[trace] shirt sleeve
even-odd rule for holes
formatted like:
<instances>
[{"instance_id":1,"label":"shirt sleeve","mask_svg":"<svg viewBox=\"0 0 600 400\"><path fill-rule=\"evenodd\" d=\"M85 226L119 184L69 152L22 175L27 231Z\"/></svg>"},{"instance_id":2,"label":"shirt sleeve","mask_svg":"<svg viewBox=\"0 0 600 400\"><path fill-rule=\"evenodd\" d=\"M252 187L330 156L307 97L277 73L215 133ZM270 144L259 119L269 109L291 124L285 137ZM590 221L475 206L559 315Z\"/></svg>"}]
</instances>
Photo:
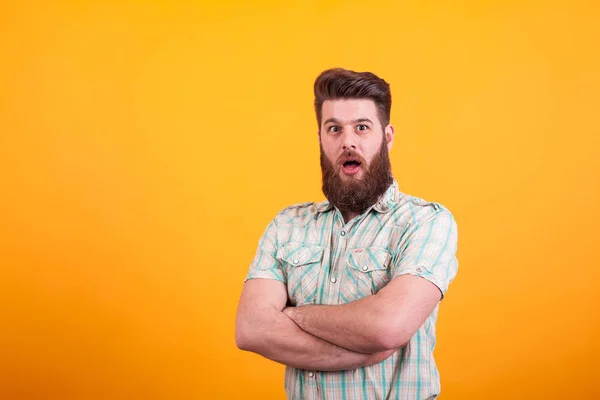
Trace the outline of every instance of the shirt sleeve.
<instances>
[{"instance_id":1,"label":"shirt sleeve","mask_svg":"<svg viewBox=\"0 0 600 400\"><path fill-rule=\"evenodd\" d=\"M277 280L286 283L281 262L276 258L278 246L277 239L277 228L276 221L272 220L267 227L262 237L259 242L255 256L251 264L245 280L260 278Z\"/></svg>"},{"instance_id":2,"label":"shirt sleeve","mask_svg":"<svg viewBox=\"0 0 600 400\"><path fill-rule=\"evenodd\" d=\"M455 221L451 213L444 210L425 221L410 227L398 252L393 259L392 270L392 278L408 274L421 277L436 285L442 293L442 299L450 283L456 275L458 267L456 255L457 245L457 229Z\"/></svg>"}]
</instances>

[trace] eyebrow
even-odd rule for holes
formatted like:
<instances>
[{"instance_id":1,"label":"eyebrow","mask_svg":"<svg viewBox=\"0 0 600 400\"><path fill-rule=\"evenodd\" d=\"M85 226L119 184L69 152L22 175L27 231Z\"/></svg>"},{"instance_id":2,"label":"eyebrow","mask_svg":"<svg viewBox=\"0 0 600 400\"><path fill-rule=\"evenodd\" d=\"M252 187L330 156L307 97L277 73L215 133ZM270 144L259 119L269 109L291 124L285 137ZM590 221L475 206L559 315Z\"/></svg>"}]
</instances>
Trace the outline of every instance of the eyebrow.
<instances>
[{"instance_id":1,"label":"eyebrow","mask_svg":"<svg viewBox=\"0 0 600 400\"><path fill-rule=\"evenodd\" d=\"M368 122L372 124L374 123L369 119L367 118L360 118L352 121L350 122L353 124L361 123L364 122ZM328 118L324 123L324 124L333 123L341 124L342 123L339 119L335 118Z\"/></svg>"}]
</instances>

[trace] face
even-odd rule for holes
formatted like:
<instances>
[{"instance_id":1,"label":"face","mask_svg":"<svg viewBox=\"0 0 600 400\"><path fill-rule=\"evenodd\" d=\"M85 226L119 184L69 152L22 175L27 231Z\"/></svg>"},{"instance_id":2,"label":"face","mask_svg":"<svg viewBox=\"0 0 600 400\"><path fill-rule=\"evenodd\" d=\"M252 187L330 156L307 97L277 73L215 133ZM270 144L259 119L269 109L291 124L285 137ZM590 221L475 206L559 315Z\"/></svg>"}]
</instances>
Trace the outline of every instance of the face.
<instances>
[{"instance_id":1,"label":"face","mask_svg":"<svg viewBox=\"0 0 600 400\"><path fill-rule=\"evenodd\" d=\"M392 125L382 127L379 121L375 104L371 99L349 99L345 100L328 100L323 103L320 132L321 152L321 164L323 176L323 191L330 202L343 212L351 212L360 213L375 203L393 181L388 153L392 146L394 133Z\"/></svg>"},{"instance_id":2,"label":"face","mask_svg":"<svg viewBox=\"0 0 600 400\"><path fill-rule=\"evenodd\" d=\"M326 100L322 106L322 119L320 129L320 141L325 155L339 172L340 179L345 182L349 182L363 179L370 163L384 145L389 152L392 147L394 131L391 125L384 127L380 124L375 103L369 99L342 99L338 100Z\"/></svg>"}]
</instances>

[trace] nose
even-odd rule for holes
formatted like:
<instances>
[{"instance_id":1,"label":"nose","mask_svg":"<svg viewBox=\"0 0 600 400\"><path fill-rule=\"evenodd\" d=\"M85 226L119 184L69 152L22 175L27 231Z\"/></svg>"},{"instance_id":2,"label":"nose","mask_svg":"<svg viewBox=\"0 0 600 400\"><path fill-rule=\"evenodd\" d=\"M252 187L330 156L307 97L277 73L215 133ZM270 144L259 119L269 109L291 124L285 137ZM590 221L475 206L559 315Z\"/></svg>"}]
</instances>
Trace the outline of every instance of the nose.
<instances>
[{"instance_id":1,"label":"nose","mask_svg":"<svg viewBox=\"0 0 600 400\"><path fill-rule=\"evenodd\" d=\"M343 150L355 150L356 148L356 138L355 134L352 130L348 129L345 129L343 134L342 143Z\"/></svg>"}]
</instances>

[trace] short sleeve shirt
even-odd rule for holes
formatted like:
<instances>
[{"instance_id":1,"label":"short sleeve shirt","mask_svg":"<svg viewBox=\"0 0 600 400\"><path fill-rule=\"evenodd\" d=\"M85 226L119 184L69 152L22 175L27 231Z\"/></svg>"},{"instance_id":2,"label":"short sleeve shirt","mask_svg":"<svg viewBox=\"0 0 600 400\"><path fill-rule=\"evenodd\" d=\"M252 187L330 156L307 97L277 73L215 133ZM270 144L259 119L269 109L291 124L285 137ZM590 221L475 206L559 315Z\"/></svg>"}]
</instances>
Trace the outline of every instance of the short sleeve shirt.
<instances>
[{"instance_id":1,"label":"short sleeve shirt","mask_svg":"<svg viewBox=\"0 0 600 400\"><path fill-rule=\"evenodd\" d=\"M270 223L261 239L246 279L264 278L278 280L286 284L289 300L295 306L314 304L338 305L348 303L376 293L395 277L408 274L422 277L437 286L443 297L457 272L457 227L452 215L444 206L401 193L395 180L378 202L363 213L346 223L339 211L328 202L298 204L282 210ZM432 355L436 341L435 328L438 312L437 306L405 347L381 363L353 370L333 372L310 371L286 367L285 386L288 399L339 399L350 400L383 398L390 399L435 399L440 391L439 373Z\"/></svg>"}]
</instances>

